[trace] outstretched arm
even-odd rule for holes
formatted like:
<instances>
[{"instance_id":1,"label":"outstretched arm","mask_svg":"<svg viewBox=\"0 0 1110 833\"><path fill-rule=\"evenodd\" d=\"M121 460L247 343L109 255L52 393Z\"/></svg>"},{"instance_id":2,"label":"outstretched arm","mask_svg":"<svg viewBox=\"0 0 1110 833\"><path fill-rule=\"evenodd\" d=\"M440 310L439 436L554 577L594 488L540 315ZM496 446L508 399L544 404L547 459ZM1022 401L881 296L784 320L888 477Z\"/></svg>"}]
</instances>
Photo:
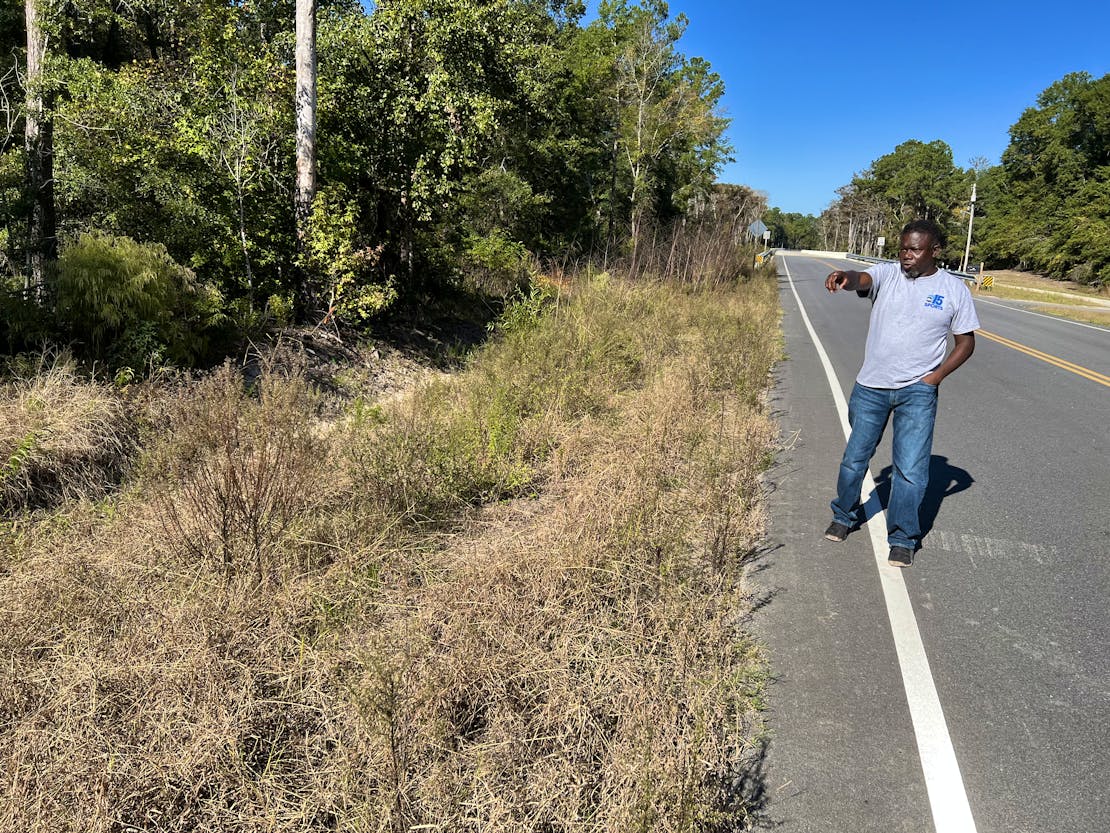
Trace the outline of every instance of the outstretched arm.
<instances>
[{"instance_id":1,"label":"outstretched arm","mask_svg":"<svg viewBox=\"0 0 1110 833\"><path fill-rule=\"evenodd\" d=\"M838 270L829 274L825 283L826 289L830 292L835 292L841 289L852 290L859 292L869 292L873 283L870 273L851 270L843 271Z\"/></svg>"},{"instance_id":2,"label":"outstretched arm","mask_svg":"<svg viewBox=\"0 0 1110 833\"><path fill-rule=\"evenodd\" d=\"M963 364L974 353L975 341L974 332L954 335L954 348L938 368L925 376L921 381L934 385L939 385L944 378Z\"/></svg>"}]
</instances>

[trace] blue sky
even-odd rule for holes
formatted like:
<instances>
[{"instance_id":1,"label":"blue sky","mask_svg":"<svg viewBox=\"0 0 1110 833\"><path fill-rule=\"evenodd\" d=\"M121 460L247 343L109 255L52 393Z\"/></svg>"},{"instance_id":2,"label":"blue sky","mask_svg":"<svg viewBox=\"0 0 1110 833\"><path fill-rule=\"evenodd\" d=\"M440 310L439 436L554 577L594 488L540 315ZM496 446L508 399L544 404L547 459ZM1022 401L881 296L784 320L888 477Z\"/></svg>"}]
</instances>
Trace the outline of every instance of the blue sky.
<instances>
[{"instance_id":1,"label":"blue sky","mask_svg":"<svg viewBox=\"0 0 1110 833\"><path fill-rule=\"evenodd\" d=\"M768 193L770 204L787 211L817 214L835 197L834 190L903 141L941 139L951 146L955 163L966 168L972 158L982 156L996 165L1008 143L1008 129L1043 89L1069 72L1086 71L1096 78L1110 72L1110 0L1058 0L1055 4L1025 0L930 0L917 4L863 0L859 2L670 0L671 14L684 13L691 21L680 46L685 55L705 57L726 82L725 111L734 120L728 133L737 159L722 171L721 181L746 184Z\"/></svg>"}]
</instances>

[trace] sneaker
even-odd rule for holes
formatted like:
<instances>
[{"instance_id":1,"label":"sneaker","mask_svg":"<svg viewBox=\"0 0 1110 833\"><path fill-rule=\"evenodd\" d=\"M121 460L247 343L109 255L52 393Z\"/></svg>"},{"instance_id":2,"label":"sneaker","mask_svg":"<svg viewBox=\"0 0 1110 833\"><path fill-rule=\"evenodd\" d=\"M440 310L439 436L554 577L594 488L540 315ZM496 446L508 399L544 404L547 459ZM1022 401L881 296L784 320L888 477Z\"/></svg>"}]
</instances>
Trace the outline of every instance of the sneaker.
<instances>
[{"instance_id":1,"label":"sneaker","mask_svg":"<svg viewBox=\"0 0 1110 833\"><path fill-rule=\"evenodd\" d=\"M892 546L889 553L888 560L889 565L903 568L908 567L912 564L913 556L913 550L905 547L896 546Z\"/></svg>"},{"instance_id":2,"label":"sneaker","mask_svg":"<svg viewBox=\"0 0 1110 833\"><path fill-rule=\"evenodd\" d=\"M843 542L849 534L850 530L848 526L835 521L833 521L824 533L824 537L828 540L836 542Z\"/></svg>"}]
</instances>

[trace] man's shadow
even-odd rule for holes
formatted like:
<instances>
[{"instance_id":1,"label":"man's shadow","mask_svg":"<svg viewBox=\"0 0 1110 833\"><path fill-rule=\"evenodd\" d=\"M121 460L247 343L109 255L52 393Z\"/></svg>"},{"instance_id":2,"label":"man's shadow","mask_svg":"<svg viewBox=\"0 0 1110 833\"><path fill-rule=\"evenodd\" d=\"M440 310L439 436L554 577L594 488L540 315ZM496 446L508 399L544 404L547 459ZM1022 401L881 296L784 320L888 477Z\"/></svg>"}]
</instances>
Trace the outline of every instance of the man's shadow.
<instances>
[{"instance_id":1,"label":"man's shadow","mask_svg":"<svg viewBox=\"0 0 1110 833\"><path fill-rule=\"evenodd\" d=\"M975 481L966 470L949 464L948 458L938 455L931 455L929 469L929 482L919 513L922 538L930 532L938 515L942 502L948 497L969 488ZM887 466L875 477L876 493L883 507L889 506L893 466Z\"/></svg>"}]
</instances>

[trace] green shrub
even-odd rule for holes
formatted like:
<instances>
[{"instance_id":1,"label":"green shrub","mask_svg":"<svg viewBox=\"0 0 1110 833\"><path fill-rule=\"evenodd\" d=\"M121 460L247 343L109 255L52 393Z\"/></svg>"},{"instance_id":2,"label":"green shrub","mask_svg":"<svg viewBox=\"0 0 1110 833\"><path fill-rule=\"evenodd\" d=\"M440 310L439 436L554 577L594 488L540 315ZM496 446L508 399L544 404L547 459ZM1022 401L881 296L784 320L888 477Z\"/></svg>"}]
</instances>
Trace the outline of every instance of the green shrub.
<instances>
[{"instance_id":1,"label":"green shrub","mask_svg":"<svg viewBox=\"0 0 1110 833\"><path fill-rule=\"evenodd\" d=\"M266 313L278 328L287 327L294 323L294 304L292 299L289 295L273 294L268 299L266 305Z\"/></svg>"},{"instance_id":2,"label":"green shrub","mask_svg":"<svg viewBox=\"0 0 1110 833\"><path fill-rule=\"evenodd\" d=\"M557 297L557 291L551 285L539 283L532 286L526 294L521 288L512 297L497 321L490 325L490 330L505 333L525 332L537 326L542 316L555 301Z\"/></svg>"},{"instance_id":3,"label":"green shrub","mask_svg":"<svg viewBox=\"0 0 1110 833\"><path fill-rule=\"evenodd\" d=\"M107 360L114 365L139 367L169 363L189 366L205 355L213 328L221 318L221 299L216 291L200 284L190 270L176 263L161 244L143 244L126 237L86 234L62 250L53 287L56 317L60 332L82 344L92 357Z\"/></svg>"},{"instance_id":4,"label":"green shrub","mask_svg":"<svg viewBox=\"0 0 1110 833\"><path fill-rule=\"evenodd\" d=\"M352 324L360 324L390 306L397 299L397 291L392 280L383 280L373 274L381 255L381 247L368 247L360 239L357 230L359 226L358 206L342 186L321 188L314 200L302 265L324 288L330 312Z\"/></svg>"},{"instance_id":5,"label":"green shrub","mask_svg":"<svg viewBox=\"0 0 1110 833\"><path fill-rule=\"evenodd\" d=\"M488 235L472 235L467 239L464 260L467 281L480 290L499 295L507 295L515 291L521 291L527 284L531 274L529 253L524 244L511 240L502 229L493 229Z\"/></svg>"}]
</instances>

